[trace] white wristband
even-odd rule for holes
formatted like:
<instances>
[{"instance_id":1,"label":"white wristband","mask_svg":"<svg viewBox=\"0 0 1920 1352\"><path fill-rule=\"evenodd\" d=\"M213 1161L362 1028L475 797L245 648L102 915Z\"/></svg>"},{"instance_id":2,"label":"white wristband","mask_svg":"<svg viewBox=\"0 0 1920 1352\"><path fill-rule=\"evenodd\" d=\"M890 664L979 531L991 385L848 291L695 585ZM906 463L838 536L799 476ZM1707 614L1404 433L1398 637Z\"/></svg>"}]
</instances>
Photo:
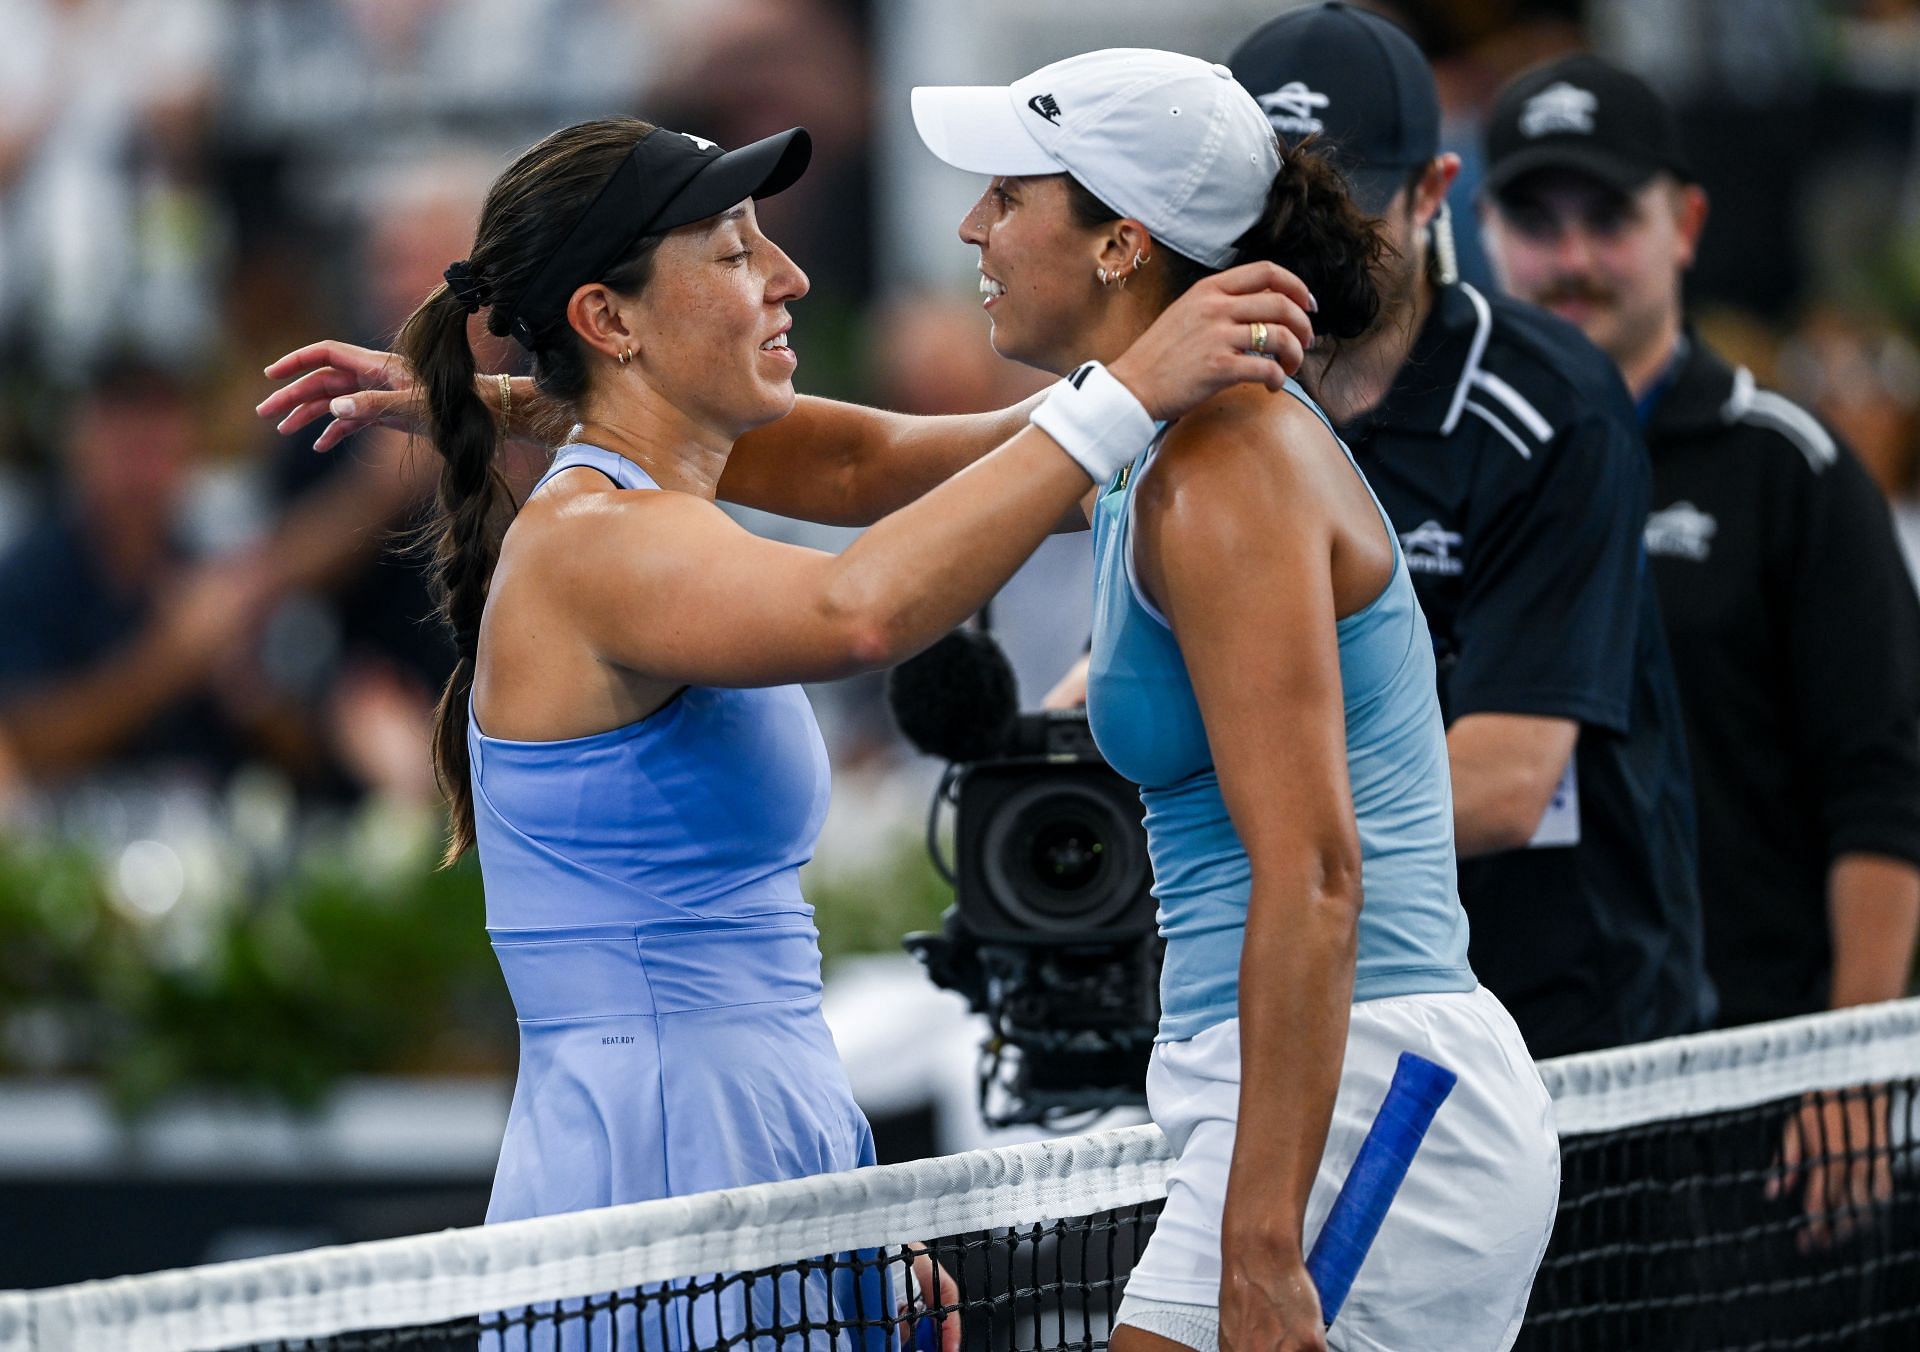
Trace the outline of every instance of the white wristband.
<instances>
[{"instance_id":1,"label":"white wristband","mask_svg":"<svg viewBox=\"0 0 1920 1352\"><path fill-rule=\"evenodd\" d=\"M1160 427L1126 386L1098 362L1088 362L1054 386L1032 414L1029 422L1047 433L1088 473L1096 485L1104 484L1150 445Z\"/></svg>"}]
</instances>

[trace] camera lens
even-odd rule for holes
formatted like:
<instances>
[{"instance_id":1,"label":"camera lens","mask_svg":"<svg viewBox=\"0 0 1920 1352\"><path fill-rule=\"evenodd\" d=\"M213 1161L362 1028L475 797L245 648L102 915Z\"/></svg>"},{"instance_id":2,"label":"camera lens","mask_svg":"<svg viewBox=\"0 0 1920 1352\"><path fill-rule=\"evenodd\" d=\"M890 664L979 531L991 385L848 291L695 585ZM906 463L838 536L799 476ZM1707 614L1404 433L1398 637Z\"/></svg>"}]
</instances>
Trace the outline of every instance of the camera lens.
<instances>
[{"instance_id":1,"label":"camera lens","mask_svg":"<svg viewBox=\"0 0 1920 1352\"><path fill-rule=\"evenodd\" d=\"M1108 923L1128 908L1145 867L1139 829L1119 812L1111 797L1079 783L1050 781L1031 784L1008 798L987 831L984 862L987 881L1001 905L1016 921L1069 939Z\"/></svg>"},{"instance_id":2,"label":"camera lens","mask_svg":"<svg viewBox=\"0 0 1920 1352\"><path fill-rule=\"evenodd\" d=\"M1103 861L1105 846L1086 822L1068 818L1044 824L1034 831L1029 862L1032 874L1058 890L1075 891L1087 886L1098 877Z\"/></svg>"}]
</instances>

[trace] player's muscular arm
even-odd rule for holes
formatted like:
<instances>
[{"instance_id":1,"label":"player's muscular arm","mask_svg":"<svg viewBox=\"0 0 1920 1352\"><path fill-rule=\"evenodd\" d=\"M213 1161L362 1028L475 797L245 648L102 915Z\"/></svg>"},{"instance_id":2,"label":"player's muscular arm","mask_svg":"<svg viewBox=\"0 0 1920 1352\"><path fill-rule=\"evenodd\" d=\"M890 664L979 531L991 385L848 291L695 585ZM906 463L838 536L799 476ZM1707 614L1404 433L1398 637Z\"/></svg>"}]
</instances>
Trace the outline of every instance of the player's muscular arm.
<instances>
[{"instance_id":1,"label":"player's muscular arm","mask_svg":"<svg viewBox=\"0 0 1920 1352\"><path fill-rule=\"evenodd\" d=\"M1166 610L1191 676L1225 806L1249 858L1251 882L1240 982L1241 1077L1238 1120L1260 1126L1236 1136L1222 1224L1221 1341L1223 1348L1322 1347L1317 1298L1304 1270L1304 1215L1339 1084L1353 986L1361 895L1359 842L1348 779L1332 572L1333 540L1323 495L1294 445L1336 455L1324 430L1303 406L1282 404L1262 418L1191 416L1170 434L1159 465L1138 491L1137 557L1142 583Z\"/></svg>"},{"instance_id":2,"label":"player's muscular arm","mask_svg":"<svg viewBox=\"0 0 1920 1352\"><path fill-rule=\"evenodd\" d=\"M1042 396L1038 395L1011 408L982 414L918 417L803 396L789 415L745 435L736 444L717 490L722 499L787 516L839 525L866 525L918 498L1018 433Z\"/></svg>"},{"instance_id":3,"label":"player's muscular arm","mask_svg":"<svg viewBox=\"0 0 1920 1352\"><path fill-rule=\"evenodd\" d=\"M1564 773L1578 737L1578 723L1568 719L1523 715L1479 713L1460 717L1448 731L1457 854L1462 858L1524 847L1532 839Z\"/></svg>"},{"instance_id":4,"label":"player's muscular arm","mask_svg":"<svg viewBox=\"0 0 1920 1352\"><path fill-rule=\"evenodd\" d=\"M604 494L578 512L548 514L545 530L525 533L526 555L542 587L599 657L638 675L673 685L761 686L837 678L897 663L947 632L986 601L1088 488L1089 475L1037 427L1027 427L994 453L875 525L837 556L751 536L707 501L687 494ZM504 561L495 586L513 582Z\"/></svg>"},{"instance_id":5,"label":"player's muscular arm","mask_svg":"<svg viewBox=\"0 0 1920 1352\"><path fill-rule=\"evenodd\" d=\"M717 491L722 499L789 517L837 525L868 525L927 492L1018 433L1042 395L1007 409L972 415L917 417L802 395L789 415L738 440ZM289 380L256 408L285 435L330 415L313 447L328 452L357 431L376 426L418 433L424 420L419 395L410 374L395 354L325 341L295 351L267 368L267 375ZM568 431L562 412L524 376L506 380L490 375L477 378L476 392L503 421L508 438L546 447L564 440ZM1073 511L1061 522L1061 529L1083 529L1084 515Z\"/></svg>"}]
</instances>

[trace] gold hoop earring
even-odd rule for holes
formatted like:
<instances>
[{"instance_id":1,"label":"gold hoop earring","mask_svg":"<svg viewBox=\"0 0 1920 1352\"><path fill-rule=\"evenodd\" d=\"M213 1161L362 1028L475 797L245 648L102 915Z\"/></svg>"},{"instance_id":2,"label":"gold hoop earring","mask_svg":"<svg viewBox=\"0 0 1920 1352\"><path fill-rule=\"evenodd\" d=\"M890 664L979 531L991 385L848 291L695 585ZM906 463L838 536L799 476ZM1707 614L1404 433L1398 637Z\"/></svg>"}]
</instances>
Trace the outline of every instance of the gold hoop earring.
<instances>
[{"instance_id":1,"label":"gold hoop earring","mask_svg":"<svg viewBox=\"0 0 1920 1352\"><path fill-rule=\"evenodd\" d=\"M618 356L618 361L620 365L624 367L630 364L633 357L632 349L629 347L623 349Z\"/></svg>"}]
</instances>

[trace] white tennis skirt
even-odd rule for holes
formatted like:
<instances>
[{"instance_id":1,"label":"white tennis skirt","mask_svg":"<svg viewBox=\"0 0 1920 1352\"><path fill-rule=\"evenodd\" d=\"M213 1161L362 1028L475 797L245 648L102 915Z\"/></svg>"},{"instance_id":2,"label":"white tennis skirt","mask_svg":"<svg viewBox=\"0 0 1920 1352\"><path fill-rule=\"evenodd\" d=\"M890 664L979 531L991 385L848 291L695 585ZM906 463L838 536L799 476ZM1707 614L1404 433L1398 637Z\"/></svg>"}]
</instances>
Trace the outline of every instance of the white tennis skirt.
<instances>
[{"instance_id":1,"label":"white tennis skirt","mask_svg":"<svg viewBox=\"0 0 1920 1352\"><path fill-rule=\"evenodd\" d=\"M1324 1152L1305 1216L1304 1238L1309 1250L1387 1090L1400 1053L1409 1050L1456 1072L1459 1081L1439 1109L1329 1335L1330 1347L1363 1352L1448 1348L1452 1352L1506 1350L1516 1338L1557 1207L1560 1161L1552 1105L1518 1030L1500 1002L1483 987L1468 993L1428 994L1371 1000L1353 1006L1341 1079ZM1163 1215L1126 1288L1129 1297L1217 1308L1221 1275L1221 1221L1237 1119L1241 1064L1238 1020L1231 1020L1187 1040L1158 1045L1146 1079L1149 1108L1176 1156Z\"/></svg>"}]
</instances>

